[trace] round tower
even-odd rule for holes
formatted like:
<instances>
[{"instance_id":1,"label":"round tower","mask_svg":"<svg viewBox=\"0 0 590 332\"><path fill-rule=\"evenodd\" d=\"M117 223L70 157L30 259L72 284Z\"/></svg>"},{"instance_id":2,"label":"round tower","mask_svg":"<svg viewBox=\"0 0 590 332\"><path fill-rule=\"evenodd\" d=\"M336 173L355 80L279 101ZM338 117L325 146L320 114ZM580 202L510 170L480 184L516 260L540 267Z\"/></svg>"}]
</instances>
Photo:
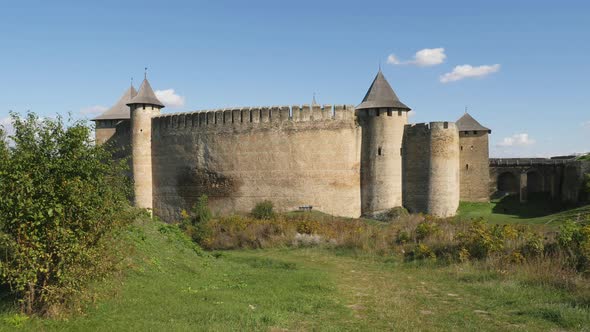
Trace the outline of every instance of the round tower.
<instances>
[{"instance_id":1,"label":"round tower","mask_svg":"<svg viewBox=\"0 0 590 332\"><path fill-rule=\"evenodd\" d=\"M455 123L449 122L430 122L430 131L429 178L427 208L427 213L433 215L440 217L449 217L455 215L459 205L460 185L459 162L460 164L459 141L459 134Z\"/></svg>"},{"instance_id":2,"label":"round tower","mask_svg":"<svg viewBox=\"0 0 590 332\"><path fill-rule=\"evenodd\" d=\"M359 122L362 128L361 157L361 211L363 215L372 215L402 205L402 166L401 149L404 127L408 120L408 113L411 109L401 102L383 75L380 69L379 71L360 105L356 109Z\"/></svg>"},{"instance_id":3,"label":"round tower","mask_svg":"<svg viewBox=\"0 0 590 332\"><path fill-rule=\"evenodd\" d=\"M135 205L138 207L147 209L151 211L153 206L152 169L152 151L151 146L152 134L152 117L160 113L160 111L164 106L155 95L146 77L145 78L136 96L127 104L130 108L131 130L132 158L132 167L134 183Z\"/></svg>"}]
</instances>

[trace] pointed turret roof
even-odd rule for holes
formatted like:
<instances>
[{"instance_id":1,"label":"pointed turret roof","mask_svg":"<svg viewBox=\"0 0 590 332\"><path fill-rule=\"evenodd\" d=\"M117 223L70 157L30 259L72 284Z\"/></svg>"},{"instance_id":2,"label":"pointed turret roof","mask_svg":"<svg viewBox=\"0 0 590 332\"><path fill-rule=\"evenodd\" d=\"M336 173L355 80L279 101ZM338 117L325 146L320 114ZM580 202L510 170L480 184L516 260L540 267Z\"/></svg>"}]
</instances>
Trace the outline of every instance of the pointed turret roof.
<instances>
[{"instance_id":1,"label":"pointed turret roof","mask_svg":"<svg viewBox=\"0 0 590 332\"><path fill-rule=\"evenodd\" d=\"M127 103L127 105L140 104L146 104L159 106L163 108L164 104L158 100L150 84L146 77L143 81L137 94L131 101Z\"/></svg>"},{"instance_id":2,"label":"pointed turret roof","mask_svg":"<svg viewBox=\"0 0 590 332\"><path fill-rule=\"evenodd\" d=\"M133 86L131 85L120 98L115 105L114 105L106 111L92 120L92 121L103 120L128 119L130 119L130 109L127 105L131 100L133 98L136 96L137 92Z\"/></svg>"},{"instance_id":3,"label":"pointed turret roof","mask_svg":"<svg viewBox=\"0 0 590 332\"><path fill-rule=\"evenodd\" d=\"M465 113L460 119L456 121L456 125L459 131L488 131L488 133L492 133L490 129L483 126L468 113L466 111Z\"/></svg>"},{"instance_id":4,"label":"pointed turret roof","mask_svg":"<svg viewBox=\"0 0 590 332\"><path fill-rule=\"evenodd\" d=\"M361 104L356 107L356 109L383 108L394 108L410 110L410 108L401 102L380 70L379 71L366 94Z\"/></svg>"}]
</instances>

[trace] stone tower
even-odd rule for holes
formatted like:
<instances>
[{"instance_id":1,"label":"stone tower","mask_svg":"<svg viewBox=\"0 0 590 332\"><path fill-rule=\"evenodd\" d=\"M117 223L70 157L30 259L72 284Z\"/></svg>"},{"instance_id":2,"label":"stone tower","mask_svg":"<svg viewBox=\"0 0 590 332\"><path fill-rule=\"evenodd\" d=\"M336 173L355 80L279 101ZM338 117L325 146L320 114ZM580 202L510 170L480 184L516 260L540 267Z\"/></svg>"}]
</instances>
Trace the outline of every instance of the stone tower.
<instances>
[{"instance_id":1,"label":"stone tower","mask_svg":"<svg viewBox=\"0 0 590 332\"><path fill-rule=\"evenodd\" d=\"M152 169L152 117L159 114L161 110L164 106L155 95L146 77L145 78L136 96L127 104L130 108L131 130L132 156L135 202L135 206L147 209L151 211L153 206Z\"/></svg>"},{"instance_id":2,"label":"stone tower","mask_svg":"<svg viewBox=\"0 0 590 332\"><path fill-rule=\"evenodd\" d=\"M451 122L430 122L429 163L429 182L428 189L427 212L429 214L441 217L450 217L455 215L459 205L460 188L459 153L459 135L457 129L456 124Z\"/></svg>"},{"instance_id":3,"label":"stone tower","mask_svg":"<svg viewBox=\"0 0 590 332\"><path fill-rule=\"evenodd\" d=\"M483 126L469 114L465 113L456 123L459 132L460 150L461 187L460 194L461 201L482 202L489 201L489 196L490 192L489 185L489 153L488 136L491 132L491 130Z\"/></svg>"},{"instance_id":4,"label":"stone tower","mask_svg":"<svg viewBox=\"0 0 590 332\"><path fill-rule=\"evenodd\" d=\"M362 129L361 154L361 215L370 215L382 212L388 209L402 205L402 166L401 149L404 127L408 120L408 113L411 109L401 102L383 75L380 69L360 105L356 107L358 121Z\"/></svg>"}]
</instances>

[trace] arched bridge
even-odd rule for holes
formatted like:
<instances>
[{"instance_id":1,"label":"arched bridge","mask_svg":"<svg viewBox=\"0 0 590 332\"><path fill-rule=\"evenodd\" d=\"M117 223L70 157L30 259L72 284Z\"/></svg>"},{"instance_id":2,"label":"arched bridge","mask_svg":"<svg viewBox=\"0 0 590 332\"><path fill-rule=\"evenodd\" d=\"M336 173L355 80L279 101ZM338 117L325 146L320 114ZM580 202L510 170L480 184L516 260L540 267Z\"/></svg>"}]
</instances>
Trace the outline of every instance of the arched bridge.
<instances>
[{"instance_id":1,"label":"arched bridge","mask_svg":"<svg viewBox=\"0 0 590 332\"><path fill-rule=\"evenodd\" d=\"M578 161L574 159L521 158L506 158L498 159L492 158L489 160L490 170L490 190L492 194L518 194L521 201L526 201L528 196L533 193L550 193L551 197L566 202L579 202L581 191L584 181L584 174L590 172L590 162Z\"/></svg>"}]
</instances>

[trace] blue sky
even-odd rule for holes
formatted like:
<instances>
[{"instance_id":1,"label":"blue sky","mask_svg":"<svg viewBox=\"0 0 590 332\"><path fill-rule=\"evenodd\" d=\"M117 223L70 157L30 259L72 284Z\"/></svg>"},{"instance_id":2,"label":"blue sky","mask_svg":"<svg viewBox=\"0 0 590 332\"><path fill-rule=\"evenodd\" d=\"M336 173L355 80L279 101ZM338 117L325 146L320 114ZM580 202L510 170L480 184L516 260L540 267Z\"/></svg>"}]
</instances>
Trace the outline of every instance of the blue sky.
<instances>
[{"instance_id":1,"label":"blue sky","mask_svg":"<svg viewBox=\"0 0 590 332\"><path fill-rule=\"evenodd\" d=\"M155 90L167 90L168 112L232 106L281 105L309 103L315 91L319 103L340 104L359 104L381 63L384 73L402 101L416 111L411 122L459 119L466 107L474 117L493 130L490 142L492 156L542 156L590 151L590 3L581 1L277 1L0 1L0 119L4 119L10 110L21 112L31 110L45 116L71 112L78 117L93 117L91 112L112 105L128 86L131 77L139 84L145 66L149 67L149 78ZM441 76L454 71L468 75L452 75L454 81L441 82Z\"/></svg>"}]
</instances>

